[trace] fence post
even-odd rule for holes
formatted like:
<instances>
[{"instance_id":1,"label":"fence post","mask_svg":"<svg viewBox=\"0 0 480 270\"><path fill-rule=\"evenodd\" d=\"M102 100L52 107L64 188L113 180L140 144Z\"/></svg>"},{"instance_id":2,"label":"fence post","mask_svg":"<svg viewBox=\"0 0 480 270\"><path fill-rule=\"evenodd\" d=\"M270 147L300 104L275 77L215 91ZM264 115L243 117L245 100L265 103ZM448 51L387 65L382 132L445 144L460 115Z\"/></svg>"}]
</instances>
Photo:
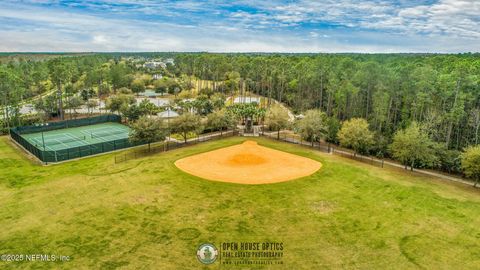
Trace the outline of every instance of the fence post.
<instances>
[{"instance_id":1,"label":"fence post","mask_svg":"<svg viewBox=\"0 0 480 270\"><path fill-rule=\"evenodd\" d=\"M382 164L381 162L382 166L381 164L382 168L384 168L384 160L382 158Z\"/></svg>"}]
</instances>

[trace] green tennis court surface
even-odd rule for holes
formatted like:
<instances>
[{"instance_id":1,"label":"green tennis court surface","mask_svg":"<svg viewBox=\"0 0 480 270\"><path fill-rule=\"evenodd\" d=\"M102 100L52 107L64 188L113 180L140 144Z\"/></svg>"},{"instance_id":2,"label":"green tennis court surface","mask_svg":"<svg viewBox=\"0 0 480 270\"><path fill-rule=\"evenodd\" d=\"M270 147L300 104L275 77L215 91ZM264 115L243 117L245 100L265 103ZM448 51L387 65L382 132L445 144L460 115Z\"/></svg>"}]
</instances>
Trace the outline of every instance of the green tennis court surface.
<instances>
[{"instance_id":1,"label":"green tennis court surface","mask_svg":"<svg viewBox=\"0 0 480 270\"><path fill-rule=\"evenodd\" d=\"M130 128L122 124L111 122L72 128L61 129L43 132L43 139L42 136L42 132L26 134L20 135L26 140L40 150L51 151L55 151L77 147L112 141L128 138Z\"/></svg>"}]
</instances>

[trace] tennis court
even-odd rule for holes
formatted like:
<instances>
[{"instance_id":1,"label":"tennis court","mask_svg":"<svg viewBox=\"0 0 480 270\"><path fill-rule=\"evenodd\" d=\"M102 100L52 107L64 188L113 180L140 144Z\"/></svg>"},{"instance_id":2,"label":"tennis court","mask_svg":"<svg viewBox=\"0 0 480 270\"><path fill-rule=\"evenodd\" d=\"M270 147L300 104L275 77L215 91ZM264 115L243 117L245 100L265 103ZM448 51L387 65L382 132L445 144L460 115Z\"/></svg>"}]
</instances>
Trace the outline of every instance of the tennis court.
<instances>
[{"instance_id":1,"label":"tennis court","mask_svg":"<svg viewBox=\"0 0 480 270\"><path fill-rule=\"evenodd\" d=\"M44 151L56 151L78 147L86 146L101 143L114 141L123 139L127 139L131 128L121 124L113 122L108 122L99 124L70 128L61 129L27 134L22 134L21 136L38 149Z\"/></svg>"},{"instance_id":2,"label":"tennis court","mask_svg":"<svg viewBox=\"0 0 480 270\"><path fill-rule=\"evenodd\" d=\"M130 128L121 124L121 118L119 115L109 114L87 118L75 119L70 120L15 127L10 129L10 135L13 140L45 164L59 162L113 151L144 144L144 142L130 142L128 138Z\"/></svg>"}]
</instances>

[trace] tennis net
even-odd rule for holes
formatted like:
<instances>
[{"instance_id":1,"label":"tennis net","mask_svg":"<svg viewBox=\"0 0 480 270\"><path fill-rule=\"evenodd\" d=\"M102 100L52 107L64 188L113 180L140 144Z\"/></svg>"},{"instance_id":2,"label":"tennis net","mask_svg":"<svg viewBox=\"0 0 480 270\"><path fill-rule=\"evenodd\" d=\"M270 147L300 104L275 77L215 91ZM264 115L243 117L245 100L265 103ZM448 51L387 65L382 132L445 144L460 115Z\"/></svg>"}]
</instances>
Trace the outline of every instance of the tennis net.
<instances>
[{"instance_id":1,"label":"tennis net","mask_svg":"<svg viewBox=\"0 0 480 270\"><path fill-rule=\"evenodd\" d=\"M104 137L113 136L111 135L125 134L126 132L127 131L119 130L113 130L111 131L107 131L91 133L91 138L98 138L100 139Z\"/></svg>"},{"instance_id":2,"label":"tennis net","mask_svg":"<svg viewBox=\"0 0 480 270\"><path fill-rule=\"evenodd\" d=\"M79 137L71 135L67 137L51 138L45 138L45 144L48 145L55 145L59 144L72 142L85 140L86 138L85 136Z\"/></svg>"}]
</instances>

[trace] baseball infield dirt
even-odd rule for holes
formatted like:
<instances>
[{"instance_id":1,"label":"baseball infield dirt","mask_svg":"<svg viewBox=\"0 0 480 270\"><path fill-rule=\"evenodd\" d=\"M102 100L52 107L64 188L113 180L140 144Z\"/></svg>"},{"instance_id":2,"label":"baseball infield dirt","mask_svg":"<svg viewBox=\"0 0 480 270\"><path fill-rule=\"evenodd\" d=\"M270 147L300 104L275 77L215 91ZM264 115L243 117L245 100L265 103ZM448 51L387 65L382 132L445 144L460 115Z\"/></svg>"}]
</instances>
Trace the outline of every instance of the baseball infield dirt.
<instances>
[{"instance_id":1,"label":"baseball infield dirt","mask_svg":"<svg viewBox=\"0 0 480 270\"><path fill-rule=\"evenodd\" d=\"M314 160L284 152L261 146L254 141L245 141L244 143L188 157L176 161L175 164L178 168L188 173L205 179L226 182L246 184L264 184L288 181L313 174L321 168L322 164Z\"/></svg>"}]
</instances>

